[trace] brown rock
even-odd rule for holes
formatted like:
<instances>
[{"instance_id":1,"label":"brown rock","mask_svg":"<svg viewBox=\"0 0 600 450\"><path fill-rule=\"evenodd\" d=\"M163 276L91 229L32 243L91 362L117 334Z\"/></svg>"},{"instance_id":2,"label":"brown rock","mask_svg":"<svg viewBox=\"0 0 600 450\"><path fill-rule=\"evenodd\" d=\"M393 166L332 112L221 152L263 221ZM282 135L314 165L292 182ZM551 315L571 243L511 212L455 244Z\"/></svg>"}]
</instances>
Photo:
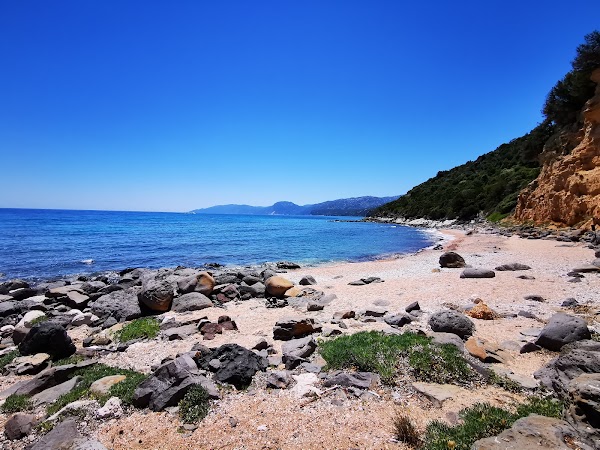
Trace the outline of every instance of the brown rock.
<instances>
[{"instance_id":1,"label":"brown rock","mask_svg":"<svg viewBox=\"0 0 600 450\"><path fill-rule=\"evenodd\" d=\"M473 318L485 320L494 320L500 316L479 299L480 300L473 308L469 310L466 314Z\"/></svg>"},{"instance_id":2,"label":"brown rock","mask_svg":"<svg viewBox=\"0 0 600 450\"><path fill-rule=\"evenodd\" d=\"M485 361L488 356L483 343L476 338L471 336L465 343L465 347L469 353L471 355L481 360L481 361Z\"/></svg>"},{"instance_id":3,"label":"brown rock","mask_svg":"<svg viewBox=\"0 0 600 450\"><path fill-rule=\"evenodd\" d=\"M302 292L300 289L294 286L293 287L287 290L284 295L286 297L298 297Z\"/></svg>"},{"instance_id":4,"label":"brown rock","mask_svg":"<svg viewBox=\"0 0 600 450\"><path fill-rule=\"evenodd\" d=\"M91 384L89 389L91 393L99 395L105 395L109 393L111 387L125 380L127 376L123 375L114 375L112 376L107 376L97 380Z\"/></svg>"},{"instance_id":5,"label":"brown rock","mask_svg":"<svg viewBox=\"0 0 600 450\"><path fill-rule=\"evenodd\" d=\"M284 295L288 290L294 286L292 282L282 277L278 276L272 276L265 281L265 287L267 292L271 295L276 297L280 297Z\"/></svg>"}]
</instances>

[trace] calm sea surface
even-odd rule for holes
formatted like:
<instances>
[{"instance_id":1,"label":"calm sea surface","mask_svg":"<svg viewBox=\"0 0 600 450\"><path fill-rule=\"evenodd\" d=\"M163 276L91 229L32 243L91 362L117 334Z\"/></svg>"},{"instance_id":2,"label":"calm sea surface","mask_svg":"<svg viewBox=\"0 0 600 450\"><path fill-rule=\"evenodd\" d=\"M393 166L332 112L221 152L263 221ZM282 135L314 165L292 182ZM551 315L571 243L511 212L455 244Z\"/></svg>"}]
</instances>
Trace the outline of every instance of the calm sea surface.
<instances>
[{"instance_id":1,"label":"calm sea surface","mask_svg":"<svg viewBox=\"0 0 600 450\"><path fill-rule=\"evenodd\" d=\"M362 261L390 255L414 252L432 244L434 239L430 233L412 228L387 224L336 222L334 217L300 216L199 215L180 213L158 213L50 210L0 209L0 271L5 279L17 277L40 279L75 274L122 269L126 267L171 267L179 265L194 267L213 262L230 265L250 265L285 260L297 262L304 265L338 261Z\"/></svg>"}]
</instances>

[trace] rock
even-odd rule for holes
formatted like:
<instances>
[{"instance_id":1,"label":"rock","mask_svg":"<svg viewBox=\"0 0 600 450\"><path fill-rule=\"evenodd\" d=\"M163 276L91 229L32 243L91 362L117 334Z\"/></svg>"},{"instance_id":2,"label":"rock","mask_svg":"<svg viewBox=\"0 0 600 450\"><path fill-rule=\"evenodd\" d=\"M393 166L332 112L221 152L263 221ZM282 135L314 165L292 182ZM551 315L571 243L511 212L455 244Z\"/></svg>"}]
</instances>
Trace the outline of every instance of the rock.
<instances>
[{"instance_id":1,"label":"rock","mask_svg":"<svg viewBox=\"0 0 600 450\"><path fill-rule=\"evenodd\" d=\"M292 383L293 379L288 371L274 371L269 373L266 380L267 384L267 388L281 389L285 389Z\"/></svg>"},{"instance_id":2,"label":"rock","mask_svg":"<svg viewBox=\"0 0 600 450\"><path fill-rule=\"evenodd\" d=\"M320 311L324 309L324 305L314 302L309 302L307 305L307 311L311 312Z\"/></svg>"},{"instance_id":3,"label":"rock","mask_svg":"<svg viewBox=\"0 0 600 450\"><path fill-rule=\"evenodd\" d=\"M504 431L497 436L481 439L474 443L472 449L475 450L505 450L509 449L528 450L538 450L542 447L547 450L566 450L569 448L578 448L581 450L593 450L589 447L571 446L566 444L566 442L577 442L577 432L573 427L563 420L533 414L515 421L512 427Z\"/></svg>"},{"instance_id":4,"label":"rock","mask_svg":"<svg viewBox=\"0 0 600 450\"><path fill-rule=\"evenodd\" d=\"M481 302L478 303L466 313L469 316L476 319L485 320L493 320L499 318L499 314L494 311L485 304L486 303Z\"/></svg>"},{"instance_id":5,"label":"rock","mask_svg":"<svg viewBox=\"0 0 600 450\"><path fill-rule=\"evenodd\" d=\"M542 330L535 343L540 346L549 350L558 351L566 344L573 342L592 338L591 334L585 321L578 317L562 313L557 313L551 317L547 325Z\"/></svg>"},{"instance_id":6,"label":"rock","mask_svg":"<svg viewBox=\"0 0 600 450\"><path fill-rule=\"evenodd\" d=\"M319 378L313 373L305 373L291 376L296 381L296 385L290 390L297 398L301 398L305 397L310 396L320 395L322 392L317 388L314 385L319 382Z\"/></svg>"},{"instance_id":7,"label":"rock","mask_svg":"<svg viewBox=\"0 0 600 450\"><path fill-rule=\"evenodd\" d=\"M171 361L165 363L158 368L151 377L142 382L135 391L132 401L133 405L140 408L148 407L153 411L161 411L167 407L177 405L191 387L195 385L201 385L208 393L211 398L219 398L218 392L214 383L200 373L193 359L189 355L185 354Z\"/></svg>"},{"instance_id":8,"label":"rock","mask_svg":"<svg viewBox=\"0 0 600 450\"><path fill-rule=\"evenodd\" d=\"M108 394L112 386L113 386L125 380L127 376L123 375L113 375L101 378L97 380L92 383L89 389L91 393L99 396L103 396Z\"/></svg>"},{"instance_id":9,"label":"rock","mask_svg":"<svg viewBox=\"0 0 600 450\"><path fill-rule=\"evenodd\" d=\"M579 305L578 301L574 298L567 298L562 302L561 306L567 308L572 308Z\"/></svg>"},{"instance_id":10,"label":"rock","mask_svg":"<svg viewBox=\"0 0 600 450\"><path fill-rule=\"evenodd\" d=\"M466 266L465 259L457 253L451 251L445 253L440 256L439 261L440 267L445 268L462 268Z\"/></svg>"},{"instance_id":11,"label":"rock","mask_svg":"<svg viewBox=\"0 0 600 450\"><path fill-rule=\"evenodd\" d=\"M361 314L366 317L382 317L389 311L384 307L380 307L374 306L376 307L369 307Z\"/></svg>"},{"instance_id":12,"label":"rock","mask_svg":"<svg viewBox=\"0 0 600 450\"><path fill-rule=\"evenodd\" d=\"M0 318L2 318L21 313L22 309L22 303L15 301L5 301L0 303Z\"/></svg>"},{"instance_id":13,"label":"rock","mask_svg":"<svg viewBox=\"0 0 600 450\"><path fill-rule=\"evenodd\" d=\"M37 405L49 404L54 402L61 396L71 392L82 379L81 377L77 376L57 385L44 390L34 395L31 399L34 405L39 406Z\"/></svg>"},{"instance_id":14,"label":"rock","mask_svg":"<svg viewBox=\"0 0 600 450\"><path fill-rule=\"evenodd\" d=\"M429 324L433 331L438 332L443 332L452 333L464 338L473 334L475 328L474 324L470 319L463 315L453 311L442 311L433 314L429 320Z\"/></svg>"},{"instance_id":15,"label":"rock","mask_svg":"<svg viewBox=\"0 0 600 450\"><path fill-rule=\"evenodd\" d=\"M538 302L544 302L546 301L545 298L539 295L535 294L531 294L524 296L525 301L526 300Z\"/></svg>"},{"instance_id":16,"label":"rock","mask_svg":"<svg viewBox=\"0 0 600 450\"><path fill-rule=\"evenodd\" d=\"M33 375L37 374L46 368L47 368L50 363L51 358L49 354L45 353L39 353L34 355L18 357L13 360L10 364L6 366L6 370L14 373L17 375L23 375L28 374Z\"/></svg>"},{"instance_id":17,"label":"rock","mask_svg":"<svg viewBox=\"0 0 600 450\"><path fill-rule=\"evenodd\" d=\"M220 326L221 324L221 326L223 330L232 331L237 331L238 329L236 322L226 315L221 315L223 316L219 316L217 321Z\"/></svg>"},{"instance_id":18,"label":"rock","mask_svg":"<svg viewBox=\"0 0 600 450\"><path fill-rule=\"evenodd\" d=\"M142 316L141 311L137 295L135 291L127 290L118 290L100 297L91 304L91 312L101 318L113 318L120 322L133 320Z\"/></svg>"},{"instance_id":19,"label":"rock","mask_svg":"<svg viewBox=\"0 0 600 450\"><path fill-rule=\"evenodd\" d=\"M388 325L399 328L412 322L412 318L407 314L398 313L398 314L393 315L385 317L384 320Z\"/></svg>"},{"instance_id":20,"label":"rock","mask_svg":"<svg viewBox=\"0 0 600 450\"><path fill-rule=\"evenodd\" d=\"M201 310L207 308L214 306L213 305L212 301L207 297L201 293L193 292L178 297L173 300L171 310L177 312L181 312Z\"/></svg>"},{"instance_id":21,"label":"rock","mask_svg":"<svg viewBox=\"0 0 600 450\"><path fill-rule=\"evenodd\" d=\"M55 360L68 357L75 353L76 349L71 339L67 334L65 329L61 326L51 322L43 322L33 326L27 335L19 345L19 350L22 355L32 355L38 353L48 353Z\"/></svg>"},{"instance_id":22,"label":"rock","mask_svg":"<svg viewBox=\"0 0 600 450\"><path fill-rule=\"evenodd\" d=\"M520 275L515 278L526 280L535 280L535 277L528 275Z\"/></svg>"},{"instance_id":23,"label":"rock","mask_svg":"<svg viewBox=\"0 0 600 450\"><path fill-rule=\"evenodd\" d=\"M205 370L212 370L209 364L212 360L218 360L220 364L214 376L217 381L233 384L236 388L241 389L246 387L250 384L255 373L259 371L264 371L267 367L267 361L249 350L236 344L226 344L219 347L209 355L203 358L200 364Z\"/></svg>"},{"instance_id":24,"label":"rock","mask_svg":"<svg viewBox=\"0 0 600 450\"><path fill-rule=\"evenodd\" d=\"M349 310L347 311L343 311L335 312L333 316L333 318L337 320L355 318L356 314L355 315L355 311Z\"/></svg>"},{"instance_id":25,"label":"rock","mask_svg":"<svg viewBox=\"0 0 600 450\"><path fill-rule=\"evenodd\" d=\"M279 340L288 340L303 337L313 333L320 332L322 328L320 325L316 325L314 319L310 318L297 319L295 318L285 318L277 321L274 327L273 332L274 339Z\"/></svg>"},{"instance_id":26,"label":"rock","mask_svg":"<svg viewBox=\"0 0 600 450\"><path fill-rule=\"evenodd\" d=\"M486 269L472 268L467 268L463 270L459 278L495 278L495 272L491 270Z\"/></svg>"},{"instance_id":27,"label":"rock","mask_svg":"<svg viewBox=\"0 0 600 450\"><path fill-rule=\"evenodd\" d=\"M525 310L520 310L517 315L521 317L523 317L535 320L540 320L539 317L535 314L529 311Z\"/></svg>"},{"instance_id":28,"label":"rock","mask_svg":"<svg viewBox=\"0 0 600 450\"><path fill-rule=\"evenodd\" d=\"M90 297L81 293L81 292L74 290L68 292L65 299L65 303L72 308L81 309L85 308L90 300Z\"/></svg>"},{"instance_id":29,"label":"rock","mask_svg":"<svg viewBox=\"0 0 600 450\"><path fill-rule=\"evenodd\" d=\"M371 389L375 387L375 385L379 383L380 379L379 375L369 372L345 372L337 371L327 377L323 384L326 387L330 387L336 385L346 387L362 389Z\"/></svg>"},{"instance_id":30,"label":"rock","mask_svg":"<svg viewBox=\"0 0 600 450\"><path fill-rule=\"evenodd\" d=\"M284 297L298 297L302 295L302 291L298 288L299 287L293 286L284 293Z\"/></svg>"},{"instance_id":31,"label":"rock","mask_svg":"<svg viewBox=\"0 0 600 450\"><path fill-rule=\"evenodd\" d=\"M600 267L595 266L590 264L591 265L583 265L572 269L572 272L579 273L596 273L600 272Z\"/></svg>"},{"instance_id":32,"label":"rock","mask_svg":"<svg viewBox=\"0 0 600 450\"><path fill-rule=\"evenodd\" d=\"M197 332L197 326L194 324L191 324L178 327L170 328L165 331L163 331L163 335L167 337L169 341L176 340L182 340L193 334Z\"/></svg>"},{"instance_id":33,"label":"rock","mask_svg":"<svg viewBox=\"0 0 600 450\"><path fill-rule=\"evenodd\" d=\"M21 320L16 325L12 335L13 342L18 345L24 338L29 332L32 327L34 322L46 317L45 312L35 310L27 312Z\"/></svg>"},{"instance_id":34,"label":"rock","mask_svg":"<svg viewBox=\"0 0 600 450\"><path fill-rule=\"evenodd\" d=\"M534 373L534 377L539 380L541 384L553 390L562 398L566 398L570 381L582 374L587 373L600 373L600 342L589 340L584 340L565 345L561 350L560 355L552 360L546 365Z\"/></svg>"},{"instance_id":35,"label":"rock","mask_svg":"<svg viewBox=\"0 0 600 450\"><path fill-rule=\"evenodd\" d=\"M447 345L445 344L453 345L458 348L462 353L465 349L465 345L460 337L453 333L439 332L433 332L432 335L433 342L439 345Z\"/></svg>"},{"instance_id":36,"label":"rock","mask_svg":"<svg viewBox=\"0 0 600 450\"><path fill-rule=\"evenodd\" d=\"M304 275L299 282L299 284L305 286L312 285L316 285L317 283L314 277L310 275Z\"/></svg>"},{"instance_id":37,"label":"rock","mask_svg":"<svg viewBox=\"0 0 600 450\"><path fill-rule=\"evenodd\" d=\"M96 411L96 417L102 420L110 418L120 418L123 414L122 401L117 397L111 397L106 402L103 407L102 407Z\"/></svg>"},{"instance_id":38,"label":"rock","mask_svg":"<svg viewBox=\"0 0 600 450\"><path fill-rule=\"evenodd\" d=\"M355 281L349 282L348 285L355 286L363 286L368 284L361 280L357 280Z\"/></svg>"},{"instance_id":39,"label":"rock","mask_svg":"<svg viewBox=\"0 0 600 450\"><path fill-rule=\"evenodd\" d=\"M531 268L530 266L519 263L512 263L508 264L504 264L499 266L494 269L497 271L519 271L530 270Z\"/></svg>"},{"instance_id":40,"label":"rock","mask_svg":"<svg viewBox=\"0 0 600 450\"><path fill-rule=\"evenodd\" d=\"M282 277L278 276L272 276L265 281L265 286L266 292L270 295L277 297L281 297L291 288L295 285L290 281Z\"/></svg>"},{"instance_id":41,"label":"rock","mask_svg":"<svg viewBox=\"0 0 600 450\"><path fill-rule=\"evenodd\" d=\"M295 263L288 261L281 261L276 263L277 268L287 270L288 270L298 269L302 267L296 263Z\"/></svg>"},{"instance_id":42,"label":"rock","mask_svg":"<svg viewBox=\"0 0 600 450\"><path fill-rule=\"evenodd\" d=\"M600 448L600 373L587 373L580 375L572 380L568 386L569 406L566 412L566 420L574 426L584 438L584 440L595 448Z\"/></svg>"},{"instance_id":43,"label":"rock","mask_svg":"<svg viewBox=\"0 0 600 450\"><path fill-rule=\"evenodd\" d=\"M142 285L142 289L138 295L139 302L153 312L165 312L169 310L174 296L174 290L172 284L165 280L145 279Z\"/></svg>"},{"instance_id":44,"label":"rock","mask_svg":"<svg viewBox=\"0 0 600 450\"><path fill-rule=\"evenodd\" d=\"M29 284L24 280L20 279L14 279L10 280L0 283L0 294L8 295L10 291L23 288L30 288Z\"/></svg>"},{"instance_id":45,"label":"rock","mask_svg":"<svg viewBox=\"0 0 600 450\"><path fill-rule=\"evenodd\" d=\"M197 292L206 296L210 295L215 287L217 281L207 272L201 272L201 273L181 279L177 284L178 290L180 293L185 294L193 292ZM219 284L223 284L236 283L238 280L236 275L235 280L229 281L229 283L220 283L224 279L219 280Z\"/></svg>"},{"instance_id":46,"label":"rock","mask_svg":"<svg viewBox=\"0 0 600 450\"><path fill-rule=\"evenodd\" d=\"M291 356L297 358L306 358L313 354L317 347L317 343L312 336L306 336L308 337L297 339L293 339L286 342L282 344L282 348L283 362L285 363L287 359Z\"/></svg>"},{"instance_id":47,"label":"rock","mask_svg":"<svg viewBox=\"0 0 600 450\"><path fill-rule=\"evenodd\" d=\"M534 352L542 350L540 349L542 348L532 342L528 342L523 345L520 349L519 353L522 354Z\"/></svg>"},{"instance_id":48,"label":"rock","mask_svg":"<svg viewBox=\"0 0 600 450\"><path fill-rule=\"evenodd\" d=\"M471 336L465 343L465 348L469 353L470 355L475 357L482 361L485 361L488 355L483 344L475 337Z\"/></svg>"},{"instance_id":49,"label":"rock","mask_svg":"<svg viewBox=\"0 0 600 450\"><path fill-rule=\"evenodd\" d=\"M439 406L446 400L455 397L460 397L465 395L466 390L454 385L446 384L439 384L419 382L412 383L413 388L431 400L431 401Z\"/></svg>"},{"instance_id":50,"label":"rock","mask_svg":"<svg viewBox=\"0 0 600 450\"><path fill-rule=\"evenodd\" d=\"M65 450L108 450L101 443L94 439L85 437L78 431L76 422L72 419L66 419L55 426L50 432L43 436L27 450L52 450L56 449Z\"/></svg>"},{"instance_id":51,"label":"rock","mask_svg":"<svg viewBox=\"0 0 600 450\"><path fill-rule=\"evenodd\" d=\"M205 323L200 327L200 331L202 335L203 335L205 339L210 340L214 339L215 335L218 334L222 334L223 330L223 328L220 324L212 323Z\"/></svg>"},{"instance_id":52,"label":"rock","mask_svg":"<svg viewBox=\"0 0 600 450\"><path fill-rule=\"evenodd\" d=\"M30 434L33 428L37 423L35 415L22 413L17 413L10 417L6 422L4 432L7 439L12 440L18 440Z\"/></svg>"},{"instance_id":53,"label":"rock","mask_svg":"<svg viewBox=\"0 0 600 450\"><path fill-rule=\"evenodd\" d=\"M342 331L338 329L325 327L327 328L323 328L322 336L325 337L329 337L339 335L343 334L342 333Z\"/></svg>"},{"instance_id":54,"label":"rock","mask_svg":"<svg viewBox=\"0 0 600 450\"><path fill-rule=\"evenodd\" d=\"M405 309L406 312L409 313L413 311L420 311L421 309L419 304L418 301L416 302L414 302L408 305Z\"/></svg>"}]
</instances>

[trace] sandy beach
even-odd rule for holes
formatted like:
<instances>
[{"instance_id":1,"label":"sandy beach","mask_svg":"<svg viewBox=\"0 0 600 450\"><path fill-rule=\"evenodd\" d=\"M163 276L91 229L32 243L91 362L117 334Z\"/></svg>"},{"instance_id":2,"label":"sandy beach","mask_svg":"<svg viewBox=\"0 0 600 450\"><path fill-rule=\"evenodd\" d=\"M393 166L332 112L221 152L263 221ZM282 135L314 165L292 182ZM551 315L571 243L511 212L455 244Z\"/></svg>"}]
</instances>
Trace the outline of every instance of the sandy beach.
<instances>
[{"instance_id":1,"label":"sandy beach","mask_svg":"<svg viewBox=\"0 0 600 450\"><path fill-rule=\"evenodd\" d=\"M410 303L418 301L424 314L420 320L404 328L428 332L427 315L446 308L466 306L478 297L505 318L487 321L474 319L477 337L502 346L511 354L505 365L515 373L531 377L534 371L556 355L552 352L542 351L520 355L517 350L522 331L541 326L554 312L565 311L560 305L567 298L573 298L592 309L599 307L596 293L600 291L600 276L593 274L587 275L578 283L569 282L568 271L594 259L594 252L581 243L564 243L551 240L530 240L483 233L466 234L462 231L445 230L444 250L457 251L472 267L492 269L498 265L517 262L531 266L527 272L496 272L496 277L488 279L459 279L461 269L440 269L438 262L441 250L428 249L415 254L384 261L336 264L290 271L284 276L297 283L304 274L313 275L319 284L313 287L338 297L321 311L311 312L291 307L267 309L259 299L186 314L185 317L206 316L211 320L228 313L236 322L240 331L218 335L214 341L203 342L212 348L231 341L250 348L264 337L279 350L282 342L273 340L272 329L280 317L311 317L327 325L335 312L346 310L360 311L372 306L384 307L391 313L402 311ZM207 417L194 432L181 431L178 416L167 413L136 412L131 416L102 424L95 435L110 449L174 449L213 448L234 449L406 448L393 440L391 419L398 408L408 413L422 431L431 419L454 421L460 409L480 401L501 405L511 405L521 397L495 387L481 387L445 401L440 408L405 386L378 389L366 400L338 390L311 400L297 398L290 391L266 390L261 387L261 376L257 375L253 384L246 392L230 392L216 403ZM193 337L167 343L155 342L134 344L124 353L113 354L103 358L105 363L145 371L165 357L189 350L198 339ZM366 323L359 320L348 320L345 333L391 329L383 322ZM349 282L366 277L379 277L385 282L351 287ZM524 297L531 294L542 296L545 302L527 301ZM514 316L522 310L532 312L537 319ZM591 315L584 315L592 327L598 326ZM519 279L524 273L535 279Z\"/></svg>"}]
</instances>

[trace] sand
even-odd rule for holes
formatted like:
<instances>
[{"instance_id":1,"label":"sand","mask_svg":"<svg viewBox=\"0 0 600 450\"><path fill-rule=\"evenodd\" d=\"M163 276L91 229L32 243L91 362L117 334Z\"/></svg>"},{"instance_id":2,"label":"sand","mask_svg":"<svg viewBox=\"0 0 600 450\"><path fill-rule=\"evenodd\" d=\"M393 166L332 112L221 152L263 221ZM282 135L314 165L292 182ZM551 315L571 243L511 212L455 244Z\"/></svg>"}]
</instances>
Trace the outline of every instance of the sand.
<instances>
[{"instance_id":1,"label":"sand","mask_svg":"<svg viewBox=\"0 0 600 450\"><path fill-rule=\"evenodd\" d=\"M233 342L250 348L263 337L280 350L281 342L272 340L273 325L281 317L311 317L333 328L329 323L335 311L352 310L359 311L371 306L382 306L393 313L402 311L411 302L418 301L424 314L420 321L412 324L412 328L427 331L427 317L449 305L464 306L478 297L499 313L510 315L525 309L535 314L540 320L517 317L504 318L492 321L476 320L476 336L494 343L507 345L507 341L517 342L521 338L520 331L541 326L553 313L564 310L560 305L565 298L573 297L583 304L598 307L597 293L600 289L600 275L586 275L580 283L570 283L567 274L571 269L594 260L594 252L581 243L566 244L550 240L531 240L481 233L469 235L457 230L445 230L444 248L459 252L472 267L492 269L501 264L517 262L530 265L533 269L525 272L497 272L494 279L459 279L461 269L439 269L440 250L427 249L416 254L382 261L334 264L289 271L285 276L296 283L306 274L314 276L318 283L315 288L338 297L321 311L311 312L290 307L266 309L262 300L252 300L186 314L166 314L181 318L208 316L211 321L226 313L236 321L239 331L218 335L214 341L201 341L210 347ZM297 398L289 391L267 390L259 387L261 376L257 376L258 381L245 392L229 392L216 402L208 416L193 432L183 430L177 416L164 412L136 411L124 418L109 421L90 431L110 449L291 449L409 448L393 440L392 418L398 409L409 415L421 431L434 419L454 422L459 410L480 401L509 406L523 398L495 387L480 387L446 401L439 408L407 386L381 388L365 396L357 397L351 392L336 388L315 399ZM104 363L148 372L165 357L188 351L200 338L199 334L184 340L168 342L155 341L133 345L125 352L102 357ZM556 354L545 351L522 355L512 350L506 366L516 373L529 377ZM390 329L384 322L368 323L348 319L346 333L375 329ZM349 286L350 281L375 276L385 281L362 286ZM527 294L538 294L547 300L542 303L524 300ZM85 327L75 333L78 341L85 337ZM534 276L534 280L518 279L523 274ZM593 327L599 326L590 315L589 324Z\"/></svg>"}]
</instances>

